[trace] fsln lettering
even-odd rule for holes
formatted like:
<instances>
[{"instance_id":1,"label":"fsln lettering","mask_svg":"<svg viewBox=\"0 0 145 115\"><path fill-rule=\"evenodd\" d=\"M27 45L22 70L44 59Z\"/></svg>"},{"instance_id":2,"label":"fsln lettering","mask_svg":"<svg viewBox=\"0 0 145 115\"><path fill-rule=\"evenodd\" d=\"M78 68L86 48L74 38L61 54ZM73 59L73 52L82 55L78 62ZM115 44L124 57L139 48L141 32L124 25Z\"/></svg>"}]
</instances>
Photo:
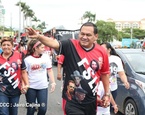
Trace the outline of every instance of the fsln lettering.
<instances>
[{"instance_id":1,"label":"fsln lettering","mask_svg":"<svg viewBox=\"0 0 145 115\"><path fill-rule=\"evenodd\" d=\"M78 66L81 66L85 64L85 62L88 66L89 64L89 63L87 59L85 58L83 59L79 62L78 61Z\"/></svg>"}]
</instances>

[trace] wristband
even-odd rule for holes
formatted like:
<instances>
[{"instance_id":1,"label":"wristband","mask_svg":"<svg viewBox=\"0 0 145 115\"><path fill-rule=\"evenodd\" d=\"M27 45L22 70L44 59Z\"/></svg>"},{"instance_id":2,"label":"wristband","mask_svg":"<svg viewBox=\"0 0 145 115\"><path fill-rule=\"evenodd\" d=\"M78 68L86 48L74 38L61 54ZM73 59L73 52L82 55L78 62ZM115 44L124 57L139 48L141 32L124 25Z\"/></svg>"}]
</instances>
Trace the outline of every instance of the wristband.
<instances>
[{"instance_id":1,"label":"wristband","mask_svg":"<svg viewBox=\"0 0 145 115\"><path fill-rule=\"evenodd\" d=\"M103 95L105 96L109 96L110 98L110 93L108 92Z\"/></svg>"}]
</instances>

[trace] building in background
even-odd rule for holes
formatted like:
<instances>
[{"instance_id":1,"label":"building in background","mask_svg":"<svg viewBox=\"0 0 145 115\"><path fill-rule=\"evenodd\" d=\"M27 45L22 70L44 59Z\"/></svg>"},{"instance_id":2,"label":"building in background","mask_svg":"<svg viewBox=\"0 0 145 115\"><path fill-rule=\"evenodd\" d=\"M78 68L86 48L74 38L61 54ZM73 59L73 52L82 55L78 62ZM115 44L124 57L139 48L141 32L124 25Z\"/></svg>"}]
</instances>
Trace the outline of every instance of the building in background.
<instances>
[{"instance_id":1,"label":"building in background","mask_svg":"<svg viewBox=\"0 0 145 115\"><path fill-rule=\"evenodd\" d=\"M0 37L4 35L4 25L5 25L4 22L5 16L4 18L5 12L5 10L3 5L2 4L1 0L0 1L0 27L2 27L3 25L3 30L0 31Z\"/></svg>"},{"instance_id":2,"label":"building in background","mask_svg":"<svg viewBox=\"0 0 145 115\"><path fill-rule=\"evenodd\" d=\"M0 26L4 26L4 20L5 10L3 5L2 4L1 0L0 1Z\"/></svg>"},{"instance_id":3,"label":"building in background","mask_svg":"<svg viewBox=\"0 0 145 115\"><path fill-rule=\"evenodd\" d=\"M119 31L121 31L125 28L138 28L144 30L145 30L145 18L142 19L138 21L116 21L110 18L106 20L109 22L115 22L115 28Z\"/></svg>"}]
</instances>

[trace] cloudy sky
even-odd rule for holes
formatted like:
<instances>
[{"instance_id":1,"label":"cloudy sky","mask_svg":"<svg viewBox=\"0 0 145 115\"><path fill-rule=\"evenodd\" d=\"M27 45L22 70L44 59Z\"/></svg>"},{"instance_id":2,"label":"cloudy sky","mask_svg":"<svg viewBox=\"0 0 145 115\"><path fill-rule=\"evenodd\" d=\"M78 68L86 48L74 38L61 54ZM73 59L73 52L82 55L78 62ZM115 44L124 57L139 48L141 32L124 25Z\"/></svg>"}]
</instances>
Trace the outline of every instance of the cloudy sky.
<instances>
[{"instance_id":1,"label":"cloudy sky","mask_svg":"<svg viewBox=\"0 0 145 115\"><path fill-rule=\"evenodd\" d=\"M145 12L144 14L145 9L144 4L145 6L145 0L50 0L21 0L21 2L26 2L35 13L36 17L42 21L45 21L48 25L50 27L61 25L63 25L66 27L70 27L75 28L78 23L78 22L81 17L85 12L85 11L89 11L93 13L96 13L96 19L101 20L99 19L105 20L109 18L111 18L115 20L140 20L145 17ZM11 25L15 28L19 28L19 9L15 4L20 1L18 0L1 0L2 4L3 4L6 11L5 18L5 25L7 26L11 26Z\"/></svg>"}]
</instances>

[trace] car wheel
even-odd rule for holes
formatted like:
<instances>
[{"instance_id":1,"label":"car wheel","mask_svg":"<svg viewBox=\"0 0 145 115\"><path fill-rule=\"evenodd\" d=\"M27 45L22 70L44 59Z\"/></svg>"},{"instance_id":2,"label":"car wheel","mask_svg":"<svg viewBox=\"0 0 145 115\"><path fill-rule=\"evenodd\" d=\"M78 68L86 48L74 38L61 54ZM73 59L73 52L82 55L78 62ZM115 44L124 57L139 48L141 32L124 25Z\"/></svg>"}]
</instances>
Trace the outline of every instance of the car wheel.
<instances>
[{"instance_id":1,"label":"car wheel","mask_svg":"<svg viewBox=\"0 0 145 115\"><path fill-rule=\"evenodd\" d=\"M138 111L137 107L135 103L132 99L130 99L126 101L124 109L124 114L127 115L138 115Z\"/></svg>"}]
</instances>

